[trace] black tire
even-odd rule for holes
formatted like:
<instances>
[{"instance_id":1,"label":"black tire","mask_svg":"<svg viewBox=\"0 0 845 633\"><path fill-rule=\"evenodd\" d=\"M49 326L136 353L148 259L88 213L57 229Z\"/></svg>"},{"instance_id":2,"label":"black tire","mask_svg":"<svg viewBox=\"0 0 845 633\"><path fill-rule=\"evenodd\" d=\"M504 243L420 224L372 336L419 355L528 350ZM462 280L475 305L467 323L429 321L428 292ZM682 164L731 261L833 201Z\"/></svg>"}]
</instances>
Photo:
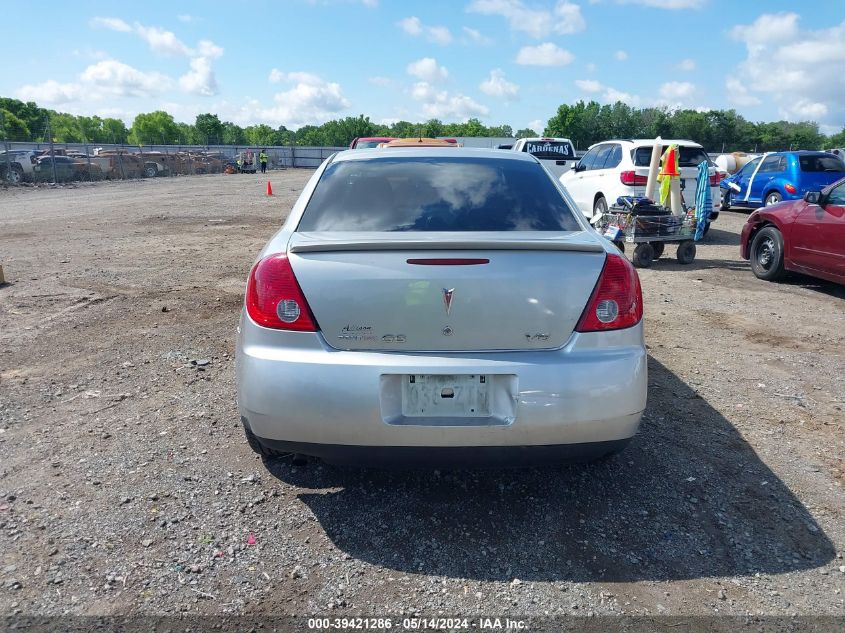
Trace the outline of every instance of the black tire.
<instances>
[{"instance_id":1,"label":"black tire","mask_svg":"<svg viewBox=\"0 0 845 633\"><path fill-rule=\"evenodd\" d=\"M764 200L764 206L770 206L778 203L782 201L782 195L777 191L770 191L766 196Z\"/></svg>"},{"instance_id":2,"label":"black tire","mask_svg":"<svg viewBox=\"0 0 845 633\"><path fill-rule=\"evenodd\" d=\"M607 213L608 209L607 201L604 196L600 196L594 201L593 213L593 217Z\"/></svg>"},{"instance_id":3,"label":"black tire","mask_svg":"<svg viewBox=\"0 0 845 633\"><path fill-rule=\"evenodd\" d=\"M247 426L246 422L242 420L243 427L247 442L251 449L265 459L271 459L286 454L263 445Z\"/></svg>"},{"instance_id":4,"label":"black tire","mask_svg":"<svg viewBox=\"0 0 845 633\"><path fill-rule=\"evenodd\" d=\"M632 259L635 267L642 268L647 268L651 266L655 258L654 248L650 243L646 242L637 245L634 251Z\"/></svg>"},{"instance_id":5,"label":"black tire","mask_svg":"<svg viewBox=\"0 0 845 633\"><path fill-rule=\"evenodd\" d=\"M158 172L157 168L156 167L151 165L152 166L147 166L144 171L144 175L149 178L153 178L157 176Z\"/></svg>"},{"instance_id":6,"label":"black tire","mask_svg":"<svg viewBox=\"0 0 845 633\"><path fill-rule=\"evenodd\" d=\"M8 172L6 171L6 167L4 164L2 167L3 180L10 184L20 184L23 180L23 170L18 164L12 164Z\"/></svg>"},{"instance_id":7,"label":"black tire","mask_svg":"<svg viewBox=\"0 0 845 633\"><path fill-rule=\"evenodd\" d=\"M726 211L730 210L731 206L731 191L727 190L723 195L721 200L720 209Z\"/></svg>"},{"instance_id":8,"label":"black tire","mask_svg":"<svg viewBox=\"0 0 845 633\"><path fill-rule=\"evenodd\" d=\"M783 252L784 253L783 237L779 230L773 226L766 226L758 231L752 240L750 251L750 260L752 271L758 279L769 281L776 281L784 277L785 273Z\"/></svg>"},{"instance_id":9,"label":"black tire","mask_svg":"<svg viewBox=\"0 0 845 633\"><path fill-rule=\"evenodd\" d=\"M676 255L678 262L683 265L691 264L694 261L696 253L696 248L695 243L691 240L686 240L679 243Z\"/></svg>"},{"instance_id":10,"label":"black tire","mask_svg":"<svg viewBox=\"0 0 845 633\"><path fill-rule=\"evenodd\" d=\"M665 242L650 242L651 245L654 251L654 255L653 257L655 260L661 257L665 249Z\"/></svg>"}]
</instances>

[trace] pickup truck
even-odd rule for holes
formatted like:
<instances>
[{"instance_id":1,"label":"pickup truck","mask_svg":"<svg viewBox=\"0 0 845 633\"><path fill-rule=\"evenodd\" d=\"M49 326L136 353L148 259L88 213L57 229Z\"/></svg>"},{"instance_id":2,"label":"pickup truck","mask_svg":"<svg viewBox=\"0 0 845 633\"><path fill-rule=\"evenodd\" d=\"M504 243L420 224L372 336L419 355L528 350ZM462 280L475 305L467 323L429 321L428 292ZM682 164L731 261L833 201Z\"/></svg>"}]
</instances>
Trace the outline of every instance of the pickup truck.
<instances>
[{"instance_id":1,"label":"pickup truck","mask_svg":"<svg viewBox=\"0 0 845 633\"><path fill-rule=\"evenodd\" d=\"M569 139L552 137L531 137L518 139L512 146L511 151L528 152L538 158L557 179L572 168L577 161L573 144Z\"/></svg>"}]
</instances>

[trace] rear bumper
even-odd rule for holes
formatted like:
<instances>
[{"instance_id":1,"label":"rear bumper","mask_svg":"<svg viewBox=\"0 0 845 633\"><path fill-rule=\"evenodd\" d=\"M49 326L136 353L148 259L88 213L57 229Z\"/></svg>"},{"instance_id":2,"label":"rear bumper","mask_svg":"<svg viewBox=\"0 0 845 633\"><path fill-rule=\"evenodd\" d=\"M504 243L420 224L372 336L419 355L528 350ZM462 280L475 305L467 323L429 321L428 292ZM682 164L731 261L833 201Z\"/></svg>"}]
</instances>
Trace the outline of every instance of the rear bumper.
<instances>
[{"instance_id":1,"label":"rear bumper","mask_svg":"<svg viewBox=\"0 0 845 633\"><path fill-rule=\"evenodd\" d=\"M254 434L269 446L281 441L283 450L290 444L334 446L381 448L389 453L398 447L420 447L425 452L435 448L537 447L627 440L636 433L646 403L647 362L642 325L614 332L583 334L574 333L563 349L522 352L450 353L351 352L331 349L318 334L267 330L242 317L237 352L238 401L241 416ZM495 423L469 422L462 418L455 423L419 424L396 415L395 377L409 374L483 374L507 377L507 399L514 411ZM306 446L296 451L317 455L316 449Z\"/></svg>"},{"instance_id":2,"label":"rear bumper","mask_svg":"<svg viewBox=\"0 0 845 633\"><path fill-rule=\"evenodd\" d=\"M399 467L405 468L438 466L456 468L505 466L514 468L527 467L553 463L591 461L622 450L629 443L630 439L573 444L524 446L451 447L361 446L292 442L257 438L263 444L278 451L317 457L328 463L344 465L361 465Z\"/></svg>"}]
</instances>

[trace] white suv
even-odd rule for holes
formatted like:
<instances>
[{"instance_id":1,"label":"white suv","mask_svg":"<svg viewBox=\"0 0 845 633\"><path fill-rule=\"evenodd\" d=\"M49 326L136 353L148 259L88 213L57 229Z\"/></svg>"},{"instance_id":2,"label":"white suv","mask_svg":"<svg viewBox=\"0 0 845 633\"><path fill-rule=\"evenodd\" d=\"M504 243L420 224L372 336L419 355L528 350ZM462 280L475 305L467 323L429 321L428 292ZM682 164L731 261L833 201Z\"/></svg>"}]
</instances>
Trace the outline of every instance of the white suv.
<instances>
[{"instance_id":1,"label":"white suv","mask_svg":"<svg viewBox=\"0 0 845 633\"><path fill-rule=\"evenodd\" d=\"M586 217L591 218L606 211L621 196L644 196L654 139L626 139L605 141L591 146L586 153L571 170L561 175L560 180ZM671 140L663 139L662 144L664 149L673 143L679 146L682 195L687 205L694 206L698 166L703 160L709 163L710 184L714 210L709 217L711 221L717 219L720 200L719 180L720 174L700 144L686 140Z\"/></svg>"},{"instance_id":2,"label":"white suv","mask_svg":"<svg viewBox=\"0 0 845 633\"><path fill-rule=\"evenodd\" d=\"M519 138L512 147L512 151L528 152L537 158L556 178L560 178L563 174L570 170L577 160L572 142L566 138L544 137Z\"/></svg>"}]
</instances>

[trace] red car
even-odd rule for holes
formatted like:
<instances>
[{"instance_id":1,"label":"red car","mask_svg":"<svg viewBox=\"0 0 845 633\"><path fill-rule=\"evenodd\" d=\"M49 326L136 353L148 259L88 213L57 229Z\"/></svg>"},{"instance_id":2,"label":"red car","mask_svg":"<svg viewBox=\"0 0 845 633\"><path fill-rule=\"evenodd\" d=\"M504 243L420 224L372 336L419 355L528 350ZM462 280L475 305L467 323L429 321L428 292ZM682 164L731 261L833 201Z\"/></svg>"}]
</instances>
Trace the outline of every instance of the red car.
<instances>
[{"instance_id":1,"label":"red car","mask_svg":"<svg viewBox=\"0 0 845 633\"><path fill-rule=\"evenodd\" d=\"M790 270L845 285L845 179L841 179L820 191L808 191L801 200L785 202L756 210L748 218L741 235L741 257L750 261L752 270L758 278L771 281L779 280Z\"/></svg>"},{"instance_id":2,"label":"red car","mask_svg":"<svg viewBox=\"0 0 845 633\"><path fill-rule=\"evenodd\" d=\"M349 149L359 149L376 148L381 143L385 143L395 139L395 137L361 137L353 139L349 146Z\"/></svg>"}]
</instances>

